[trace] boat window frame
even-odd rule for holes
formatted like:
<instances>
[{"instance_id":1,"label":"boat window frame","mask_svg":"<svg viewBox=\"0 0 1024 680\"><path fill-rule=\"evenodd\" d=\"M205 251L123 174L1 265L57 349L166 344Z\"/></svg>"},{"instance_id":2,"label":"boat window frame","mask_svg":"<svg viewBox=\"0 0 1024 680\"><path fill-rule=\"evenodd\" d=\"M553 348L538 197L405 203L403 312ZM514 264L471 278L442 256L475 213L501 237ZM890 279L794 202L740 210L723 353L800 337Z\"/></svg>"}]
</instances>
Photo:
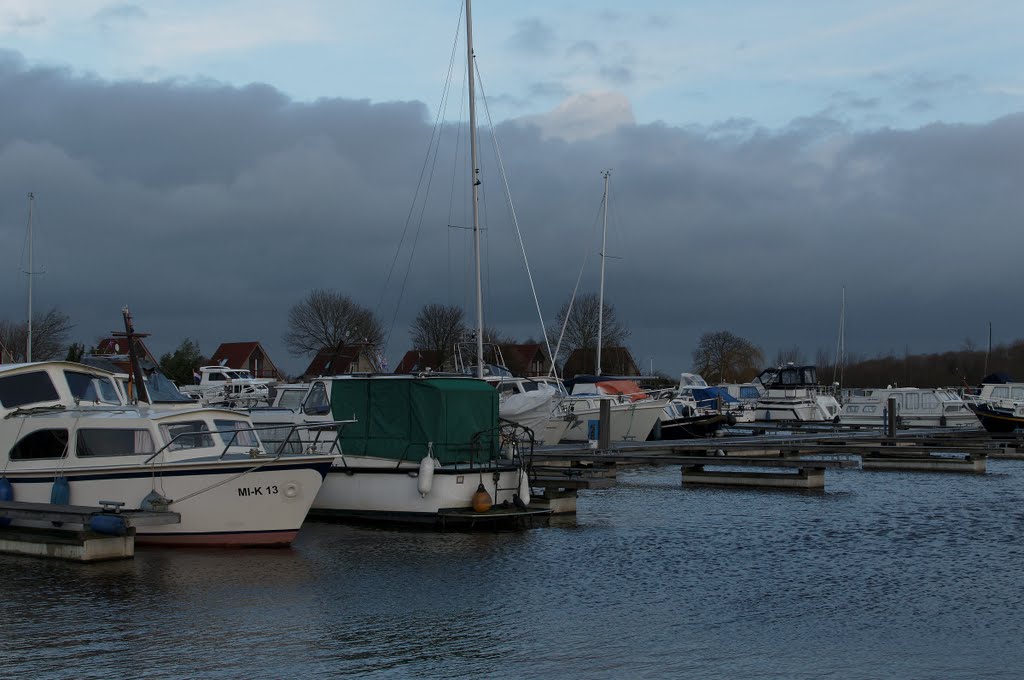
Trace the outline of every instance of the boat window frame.
<instances>
[{"instance_id":1,"label":"boat window frame","mask_svg":"<svg viewBox=\"0 0 1024 680\"><path fill-rule=\"evenodd\" d=\"M18 439L8 452L8 457L11 462L20 461L51 460L61 460L66 459L68 455L70 436L70 430L66 428L53 427L55 428L41 428L27 433ZM22 456L16 455L16 450L24 442L30 438L37 437L45 433L53 433L55 432L62 432L64 436L62 451L59 455L33 456Z\"/></svg>"},{"instance_id":2,"label":"boat window frame","mask_svg":"<svg viewBox=\"0 0 1024 680\"><path fill-rule=\"evenodd\" d=\"M48 403L62 400L52 377L46 370L34 370L36 371L21 372L5 376L0 376L0 406L7 408L16 408L32 404ZM45 384L39 379L39 375L45 378ZM48 392L43 388L49 387ZM33 380L37 384L31 384ZM9 397L8 394L16 396Z\"/></svg>"},{"instance_id":3,"label":"boat window frame","mask_svg":"<svg viewBox=\"0 0 1024 680\"><path fill-rule=\"evenodd\" d=\"M75 455L79 458L93 458L144 455L150 455L156 452L156 443L152 432L146 428L115 428L81 427L76 430L75 445ZM90 433L113 433L111 432L123 433L132 432L132 452L123 452L83 453L83 434ZM143 433L148 440L148 451L145 442L140 448L139 433Z\"/></svg>"}]
</instances>

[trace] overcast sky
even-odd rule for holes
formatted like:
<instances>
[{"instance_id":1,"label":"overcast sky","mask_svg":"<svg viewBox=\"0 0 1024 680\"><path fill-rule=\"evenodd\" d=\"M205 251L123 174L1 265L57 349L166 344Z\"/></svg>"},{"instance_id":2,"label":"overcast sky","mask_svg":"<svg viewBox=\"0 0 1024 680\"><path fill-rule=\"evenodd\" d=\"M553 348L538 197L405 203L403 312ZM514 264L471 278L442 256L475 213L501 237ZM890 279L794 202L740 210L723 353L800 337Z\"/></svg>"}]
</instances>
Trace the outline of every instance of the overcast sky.
<instances>
[{"instance_id":1,"label":"overcast sky","mask_svg":"<svg viewBox=\"0 0 1024 680\"><path fill-rule=\"evenodd\" d=\"M761 345L770 360L780 348L799 347L811 362L820 348L834 353L842 286L847 290L846 347L860 355L955 350L968 338L983 346L991 320L996 342L1024 337L1024 322L1016 312L1024 211L1024 51L1019 38L1024 6L1014 2L682 3L478 2L474 7L474 39L486 104L546 320L570 295L586 253L582 292L597 291L601 169L612 168L606 296L632 329L631 346L639 364L675 374L688 368L700 333L727 329ZM283 369L300 373L306 360L287 356L281 340L288 309L314 287L340 290L378 312L392 332L388 355L392 367L408 345L408 323L424 303L471 304L465 184L464 48L458 0L361 3L300 0L286 4L231 1L121 3L0 0L0 318L22 319L25 312L24 242L29 190L36 198L36 310L56 306L73 317L75 338L89 344L120 325L119 309L128 303L157 354L192 336L210 354L221 341L260 340ZM541 334L484 111L481 105L486 322L521 339ZM438 114L445 122L436 156L426 154ZM443 89L454 48L455 64L447 101Z\"/></svg>"}]
</instances>

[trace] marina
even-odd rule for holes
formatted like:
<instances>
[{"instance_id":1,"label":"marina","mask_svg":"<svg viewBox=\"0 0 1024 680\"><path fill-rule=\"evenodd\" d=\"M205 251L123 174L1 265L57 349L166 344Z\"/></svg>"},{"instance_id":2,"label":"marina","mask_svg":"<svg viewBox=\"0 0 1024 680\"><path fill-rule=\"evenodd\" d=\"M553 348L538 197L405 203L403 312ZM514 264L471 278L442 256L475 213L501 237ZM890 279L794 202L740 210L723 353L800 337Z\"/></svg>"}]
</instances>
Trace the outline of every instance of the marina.
<instances>
[{"instance_id":1,"label":"marina","mask_svg":"<svg viewBox=\"0 0 1024 680\"><path fill-rule=\"evenodd\" d=\"M1015 636L1024 624L1018 586L1024 575L1024 556L1017 537L1024 520L1024 462L994 459L986 476L907 473L865 474L855 469L836 469L823 495L680 486L678 467L620 467L615 486L581 493L578 514L526 532L427 532L308 522L290 550L140 550L132 560L86 566L0 555L6 577L1 584L7 673L45 675L86 663L95 675L124 675L130 665L155 669L158 677L253 674L274 677L294 671L379 677L481 677L500 665L506 672L526 676L573 674L596 678L700 675L711 679L793 677L1016 677L1024 658ZM457 584L460 597L442 595Z\"/></svg>"}]
</instances>

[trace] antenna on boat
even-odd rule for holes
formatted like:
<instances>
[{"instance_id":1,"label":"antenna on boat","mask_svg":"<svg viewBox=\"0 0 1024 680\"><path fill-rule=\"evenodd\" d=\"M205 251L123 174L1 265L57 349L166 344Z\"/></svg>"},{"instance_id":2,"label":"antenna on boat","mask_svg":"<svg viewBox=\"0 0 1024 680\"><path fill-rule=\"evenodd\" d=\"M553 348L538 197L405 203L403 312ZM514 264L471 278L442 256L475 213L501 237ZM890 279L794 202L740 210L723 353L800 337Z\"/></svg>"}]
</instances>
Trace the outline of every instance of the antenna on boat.
<instances>
[{"instance_id":1,"label":"antenna on boat","mask_svg":"<svg viewBox=\"0 0 1024 680\"><path fill-rule=\"evenodd\" d=\"M33 269L33 216L34 192L28 192L28 212L27 235L28 265L25 271L28 277L27 310L26 362L32 362L32 329L33 321L32 316L33 312L32 303L33 285L32 280L32 276L36 273Z\"/></svg>"},{"instance_id":2,"label":"antenna on boat","mask_svg":"<svg viewBox=\"0 0 1024 680\"><path fill-rule=\"evenodd\" d=\"M609 183L611 170L606 170L601 172L604 179L603 222L602 244L600 253L601 259L600 276L597 343L595 375L600 377L601 373L601 357L603 322L603 306L605 271L605 258L607 231L608 203L609 195Z\"/></svg>"},{"instance_id":3,"label":"antenna on boat","mask_svg":"<svg viewBox=\"0 0 1024 680\"><path fill-rule=\"evenodd\" d=\"M478 188L480 184L478 161L475 96L475 77L473 65L474 55L472 37L471 0L466 0L467 67L468 71L469 127L471 158L471 179L473 226L476 273L476 312L477 378L484 378L482 281L481 266L481 254Z\"/></svg>"},{"instance_id":4,"label":"antenna on boat","mask_svg":"<svg viewBox=\"0 0 1024 680\"><path fill-rule=\"evenodd\" d=\"M133 399L132 390L135 394L135 401L142 401L150 403L147 390L142 372L135 340L150 335L134 331L132 319L128 306L122 309L125 327L125 332L121 333L116 331L112 333L113 337L124 337L127 341L130 366L129 381L129 399Z\"/></svg>"}]
</instances>

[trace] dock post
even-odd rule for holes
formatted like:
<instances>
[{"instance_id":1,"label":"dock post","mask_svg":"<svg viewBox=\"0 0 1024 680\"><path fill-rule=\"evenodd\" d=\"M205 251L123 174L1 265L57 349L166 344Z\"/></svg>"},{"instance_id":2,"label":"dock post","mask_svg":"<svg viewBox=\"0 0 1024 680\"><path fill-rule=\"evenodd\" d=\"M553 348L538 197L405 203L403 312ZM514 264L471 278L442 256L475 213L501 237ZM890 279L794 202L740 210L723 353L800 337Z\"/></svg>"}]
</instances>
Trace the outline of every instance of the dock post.
<instances>
[{"instance_id":1,"label":"dock post","mask_svg":"<svg viewBox=\"0 0 1024 680\"><path fill-rule=\"evenodd\" d=\"M896 433L897 416L896 409L896 401L895 397L891 396L888 399L887 422L887 436L890 438L896 438Z\"/></svg>"},{"instance_id":2,"label":"dock post","mask_svg":"<svg viewBox=\"0 0 1024 680\"><path fill-rule=\"evenodd\" d=\"M610 447L610 431L611 427L610 423L611 409L611 405L609 399L600 400L599 422L598 445L598 450L608 450Z\"/></svg>"}]
</instances>

